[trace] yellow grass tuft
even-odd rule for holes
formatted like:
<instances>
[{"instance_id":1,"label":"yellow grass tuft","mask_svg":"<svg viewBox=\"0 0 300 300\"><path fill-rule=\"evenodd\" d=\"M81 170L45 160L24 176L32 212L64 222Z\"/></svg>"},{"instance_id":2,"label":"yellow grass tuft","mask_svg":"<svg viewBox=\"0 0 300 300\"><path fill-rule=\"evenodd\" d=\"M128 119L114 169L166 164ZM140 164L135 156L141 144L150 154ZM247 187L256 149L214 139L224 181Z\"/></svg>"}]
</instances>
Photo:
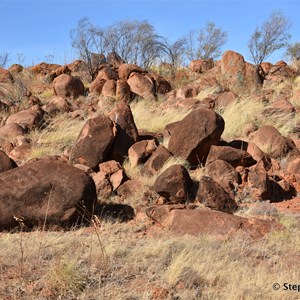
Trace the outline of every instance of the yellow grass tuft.
<instances>
[{"instance_id":1,"label":"yellow grass tuft","mask_svg":"<svg viewBox=\"0 0 300 300\"><path fill-rule=\"evenodd\" d=\"M140 100L131 104L131 108L137 128L159 133L162 132L165 126L170 123L182 120L190 111L190 110L182 108L169 108L163 110L160 106L161 102L156 102L144 100Z\"/></svg>"},{"instance_id":2,"label":"yellow grass tuft","mask_svg":"<svg viewBox=\"0 0 300 300\"><path fill-rule=\"evenodd\" d=\"M57 115L45 129L41 131L37 130L30 133L29 137L32 141L33 145L31 154L29 158L38 158L47 155L61 155L66 147L71 147L76 140L80 131L86 121L74 119L69 118L64 115Z\"/></svg>"}]
</instances>

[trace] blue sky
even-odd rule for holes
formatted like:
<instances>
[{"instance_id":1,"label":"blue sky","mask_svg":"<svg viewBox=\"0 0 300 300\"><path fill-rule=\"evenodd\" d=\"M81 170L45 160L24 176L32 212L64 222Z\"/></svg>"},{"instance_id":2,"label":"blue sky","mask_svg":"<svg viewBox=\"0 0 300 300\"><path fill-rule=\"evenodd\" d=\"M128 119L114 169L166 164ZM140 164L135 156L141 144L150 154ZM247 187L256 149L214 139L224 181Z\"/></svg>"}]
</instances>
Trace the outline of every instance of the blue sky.
<instances>
[{"instance_id":1,"label":"blue sky","mask_svg":"<svg viewBox=\"0 0 300 300\"><path fill-rule=\"evenodd\" d=\"M108 1L96 0L92 1L74 0L24 0L20 1L14 0L0 0L0 53L4 51L10 53L11 63L17 62L17 54L22 54L26 59L25 64L29 65L44 61L56 62L62 64L70 62L76 58L76 53L72 48L69 34L71 29L76 27L78 20L86 15L93 23L104 27L122 19L136 20L147 20L154 25L158 33L173 40L187 33L193 29L201 29L207 21L212 21L228 33L228 40L223 50L229 49L240 53L249 61L249 56L247 45L249 38L256 27L266 20L272 11L281 9L284 14L292 23L291 31L292 37L292 42L300 41L300 1L244 0L213 0L209 1L195 0L142 0L138 1L132 0L114 0ZM267 60L274 63L283 58L283 51L278 51Z\"/></svg>"}]
</instances>

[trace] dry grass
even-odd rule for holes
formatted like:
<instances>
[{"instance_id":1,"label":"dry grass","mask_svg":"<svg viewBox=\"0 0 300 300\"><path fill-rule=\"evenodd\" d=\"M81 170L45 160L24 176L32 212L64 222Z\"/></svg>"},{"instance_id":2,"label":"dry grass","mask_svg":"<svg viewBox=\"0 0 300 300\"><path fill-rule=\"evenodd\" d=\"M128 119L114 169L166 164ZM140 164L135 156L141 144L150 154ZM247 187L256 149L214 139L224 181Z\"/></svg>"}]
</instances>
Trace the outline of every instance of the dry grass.
<instances>
[{"instance_id":1,"label":"dry grass","mask_svg":"<svg viewBox=\"0 0 300 300\"><path fill-rule=\"evenodd\" d=\"M29 137L32 141L32 150L29 158L38 158L47 155L61 155L65 148L72 146L76 140L80 131L86 121L74 119L69 118L64 115L58 115L52 119L50 124L42 131L37 130L30 133Z\"/></svg>"},{"instance_id":2,"label":"dry grass","mask_svg":"<svg viewBox=\"0 0 300 300\"><path fill-rule=\"evenodd\" d=\"M137 128L159 133L162 132L165 126L170 123L182 120L182 119L191 111L183 108L170 108L163 110L160 106L161 102L158 101L156 102L144 100L140 100L132 103L131 108Z\"/></svg>"},{"instance_id":3,"label":"dry grass","mask_svg":"<svg viewBox=\"0 0 300 300\"><path fill-rule=\"evenodd\" d=\"M244 129L246 124L252 124L255 126L260 127L265 125L269 125L275 127L282 135L287 136L291 133L297 122L299 122L300 118L299 114L291 114L278 112L271 115L265 116L262 113L266 107L263 103L257 100L253 100L250 95L239 99L238 101L224 108L220 108L217 113L221 114L225 121L225 128L224 132L222 136L225 140L232 140L238 138L244 137L245 135Z\"/></svg>"},{"instance_id":4,"label":"dry grass","mask_svg":"<svg viewBox=\"0 0 300 300\"><path fill-rule=\"evenodd\" d=\"M44 232L20 233L16 234L2 233L0 241L0 299L130 299L152 299L153 291L157 288L164 288L169 291L168 299L231 299L299 299L296 291L273 290L272 285L276 282L282 285L284 283L298 284L299 276L298 250L300 245L299 225L297 220L285 217L282 222L289 225L286 230L274 233L260 241L251 241L236 237L232 240L220 241L208 236L190 237L173 237L165 235L159 238L147 238L143 233L144 224L139 222L124 224L103 223L96 231L92 228L85 228L68 232ZM105 258L107 254L108 264Z\"/></svg>"}]
</instances>

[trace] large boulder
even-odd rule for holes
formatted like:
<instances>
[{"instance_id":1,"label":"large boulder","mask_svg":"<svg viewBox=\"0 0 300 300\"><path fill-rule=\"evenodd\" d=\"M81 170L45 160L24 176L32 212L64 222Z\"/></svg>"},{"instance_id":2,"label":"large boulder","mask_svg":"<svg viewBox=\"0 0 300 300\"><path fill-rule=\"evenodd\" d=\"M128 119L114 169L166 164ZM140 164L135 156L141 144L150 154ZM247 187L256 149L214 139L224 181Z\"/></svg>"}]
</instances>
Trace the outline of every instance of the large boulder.
<instances>
[{"instance_id":1,"label":"large boulder","mask_svg":"<svg viewBox=\"0 0 300 300\"><path fill-rule=\"evenodd\" d=\"M128 150L132 145L138 141L139 137L137 128L134 121L130 106L123 102L118 102L116 108L111 111L108 116L114 123L117 129L116 135L110 153L110 159L115 160L119 162L123 162L128 155Z\"/></svg>"},{"instance_id":2,"label":"large boulder","mask_svg":"<svg viewBox=\"0 0 300 300\"><path fill-rule=\"evenodd\" d=\"M123 79L119 80L118 80L116 84L116 98L118 101L122 101L127 103L131 100L132 96L131 89L130 91L130 86L128 85L127 80Z\"/></svg>"},{"instance_id":3,"label":"large boulder","mask_svg":"<svg viewBox=\"0 0 300 300\"><path fill-rule=\"evenodd\" d=\"M0 230L9 229L19 225L27 227L40 226L44 224L49 225L57 225L64 226L77 224L91 219L96 201L96 192L94 183L92 179L82 171L70 165L56 161L44 159L36 162L26 164L18 168L4 172L0 174L1 189L0 194Z\"/></svg>"},{"instance_id":4,"label":"large boulder","mask_svg":"<svg viewBox=\"0 0 300 300\"><path fill-rule=\"evenodd\" d=\"M213 209L229 213L233 213L238 207L236 203L224 189L216 182L211 178L207 176L203 176L200 180L197 194L197 198L199 202L212 209Z\"/></svg>"},{"instance_id":5,"label":"large boulder","mask_svg":"<svg viewBox=\"0 0 300 300\"><path fill-rule=\"evenodd\" d=\"M79 135L75 144L72 149L70 156L70 161L74 164L83 164L88 166L91 168L96 168L98 164L104 161L107 157L111 148L115 135L115 130L114 125L110 118L104 115L100 115L96 117L89 119L83 127Z\"/></svg>"},{"instance_id":6,"label":"large boulder","mask_svg":"<svg viewBox=\"0 0 300 300\"><path fill-rule=\"evenodd\" d=\"M163 166L167 161L169 159L173 156L171 154L163 145L159 145L152 155L150 157L146 162L143 169L145 173L151 175L155 175Z\"/></svg>"},{"instance_id":7,"label":"large boulder","mask_svg":"<svg viewBox=\"0 0 300 300\"><path fill-rule=\"evenodd\" d=\"M110 97L114 97L116 94L116 81L112 79L111 80L107 80L104 84L102 88L102 92L101 92L103 96Z\"/></svg>"},{"instance_id":8,"label":"large boulder","mask_svg":"<svg viewBox=\"0 0 300 300\"><path fill-rule=\"evenodd\" d=\"M17 136L21 135L21 136L25 135L26 131L22 126L16 123L11 123L7 124L2 127L0 127L0 140L6 140L13 141Z\"/></svg>"},{"instance_id":9,"label":"large boulder","mask_svg":"<svg viewBox=\"0 0 300 300\"><path fill-rule=\"evenodd\" d=\"M70 99L75 99L84 94L84 86L82 82L79 77L75 77L67 74L62 74L60 75L54 79L53 83L53 87L55 95Z\"/></svg>"},{"instance_id":10,"label":"large boulder","mask_svg":"<svg viewBox=\"0 0 300 300\"><path fill-rule=\"evenodd\" d=\"M175 204L178 203L185 203L190 202L192 194L193 184L188 172L184 166L178 164L170 167L165 170L162 174L158 176L152 188L153 190L161 196L166 197L167 201Z\"/></svg>"},{"instance_id":11,"label":"large boulder","mask_svg":"<svg viewBox=\"0 0 300 300\"><path fill-rule=\"evenodd\" d=\"M102 92L103 87L106 81L107 80L102 79L102 78L97 76L93 82L91 84L89 88L89 91L92 93L101 94Z\"/></svg>"},{"instance_id":12,"label":"large boulder","mask_svg":"<svg viewBox=\"0 0 300 300\"><path fill-rule=\"evenodd\" d=\"M212 110L206 109L197 109L188 114L183 120L175 125L169 143L169 151L175 156L181 157L191 163L192 165L205 164L206 158L212 145L216 145L220 142L220 137L223 132L225 124L223 118Z\"/></svg>"},{"instance_id":13,"label":"large boulder","mask_svg":"<svg viewBox=\"0 0 300 300\"><path fill-rule=\"evenodd\" d=\"M153 140L144 140L137 142L130 147L128 151L128 158L132 167L136 167L140 164L145 163L146 161L156 149L157 147L156 141L152 139Z\"/></svg>"},{"instance_id":14,"label":"large boulder","mask_svg":"<svg viewBox=\"0 0 300 300\"><path fill-rule=\"evenodd\" d=\"M239 174L232 165L225 161L221 160L216 160L206 165L205 170L209 177L210 177L215 181L230 195L234 194L238 185L241 184L241 178Z\"/></svg>"},{"instance_id":15,"label":"large boulder","mask_svg":"<svg viewBox=\"0 0 300 300\"><path fill-rule=\"evenodd\" d=\"M258 68L254 65L245 62L244 57L240 54L233 51L227 50L223 55L221 61L221 81L223 82L224 86L228 87L231 91L239 93L244 90L246 90L254 92L261 87L262 83L261 84L261 79L259 75Z\"/></svg>"},{"instance_id":16,"label":"large boulder","mask_svg":"<svg viewBox=\"0 0 300 300\"><path fill-rule=\"evenodd\" d=\"M141 73L145 73L145 70L134 64L121 64L118 69L118 74L120 79L124 79L127 80L129 78L130 74L134 72Z\"/></svg>"},{"instance_id":17,"label":"large boulder","mask_svg":"<svg viewBox=\"0 0 300 300\"><path fill-rule=\"evenodd\" d=\"M276 159L280 159L285 157L289 155L298 155L299 151L297 150L296 146L292 140L286 137L282 136L278 130L271 126L267 125L261 127L256 131L249 135L249 141L255 144L262 150L273 158Z\"/></svg>"},{"instance_id":18,"label":"large boulder","mask_svg":"<svg viewBox=\"0 0 300 300\"><path fill-rule=\"evenodd\" d=\"M151 76L154 82L155 86L155 92L158 94L165 94L171 91L172 89L170 82L163 77L159 75L153 74Z\"/></svg>"},{"instance_id":19,"label":"large boulder","mask_svg":"<svg viewBox=\"0 0 300 300\"><path fill-rule=\"evenodd\" d=\"M150 77L141 74L136 72L132 72L127 81L129 85L132 92L145 99L149 99L150 100L155 99L154 90L154 85Z\"/></svg>"},{"instance_id":20,"label":"large boulder","mask_svg":"<svg viewBox=\"0 0 300 300\"><path fill-rule=\"evenodd\" d=\"M118 79L118 75L117 74L114 70L114 69L108 66L103 66L105 67L101 68L96 77L95 81L104 80L106 81L111 80L116 80Z\"/></svg>"},{"instance_id":21,"label":"large boulder","mask_svg":"<svg viewBox=\"0 0 300 300\"><path fill-rule=\"evenodd\" d=\"M15 123L23 127L30 128L30 129L39 127L42 124L43 120L43 116L44 114L42 109L37 105L35 105L29 109L21 111L10 116L6 121L6 125L10 124Z\"/></svg>"},{"instance_id":22,"label":"large boulder","mask_svg":"<svg viewBox=\"0 0 300 300\"><path fill-rule=\"evenodd\" d=\"M44 106L43 105L43 110L49 115L54 115L59 112L68 112L72 109L72 105L67 100L62 97L58 96L54 96L50 98L48 103Z\"/></svg>"}]
</instances>

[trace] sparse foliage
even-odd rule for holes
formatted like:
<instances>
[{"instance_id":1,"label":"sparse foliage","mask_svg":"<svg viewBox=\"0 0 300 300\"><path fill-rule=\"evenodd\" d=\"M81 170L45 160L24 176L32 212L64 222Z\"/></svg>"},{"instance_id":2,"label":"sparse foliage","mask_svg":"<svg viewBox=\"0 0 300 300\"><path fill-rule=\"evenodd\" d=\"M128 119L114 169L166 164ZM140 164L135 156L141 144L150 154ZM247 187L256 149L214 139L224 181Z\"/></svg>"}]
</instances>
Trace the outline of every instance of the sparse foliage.
<instances>
[{"instance_id":1,"label":"sparse foliage","mask_svg":"<svg viewBox=\"0 0 300 300\"><path fill-rule=\"evenodd\" d=\"M227 42L227 33L222 30L221 28L216 26L214 22L207 22L204 28L203 28L198 32L192 31L188 34L186 38L187 42L187 55L188 59L192 60L199 59L217 59L221 54L221 49L223 45Z\"/></svg>"},{"instance_id":2,"label":"sparse foliage","mask_svg":"<svg viewBox=\"0 0 300 300\"><path fill-rule=\"evenodd\" d=\"M151 66L160 55L162 48L163 38L155 33L154 27L147 21L132 21L124 20L109 26L105 31L106 38L108 42L106 52L115 52L121 56L126 62L136 64L147 68Z\"/></svg>"},{"instance_id":3,"label":"sparse foliage","mask_svg":"<svg viewBox=\"0 0 300 300\"><path fill-rule=\"evenodd\" d=\"M291 44L287 47L286 54L287 59L293 62L300 60L300 42L295 42L297 43Z\"/></svg>"},{"instance_id":4,"label":"sparse foliage","mask_svg":"<svg viewBox=\"0 0 300 300\"><path fill-rule=\"evenodd\" d=\"M95 60L95 53L103 54L106 45L106 41L103 30L93 25L88 19L89 18L84 17L78 21L77 27L71 30L70 34L72 41L72 45L79 53L80 58L86 62L89 74L93 80L97 73L99 64L101 63L101 60Z\"/></svg>"},{"instance_id":5,"label":"sparse foliage","mask_svg":"<svg viewBox=\"0 0 300 300\"><path fill-rule=\"evenodd\" d=\"M9 55L11 55L7 52L4 52L0 53L0 67L5 68L7 65L10 59L9 60Z\"/></svg>"},{"instance_id":6,"label":"sparse foliage","mask_svg":"<svg viewBox=\"0 0 300 300\"><path fill-rule=\"evenodd\" d=\"M81 59L82 59L87 63L89 72L93 80L97 72L99 64L103 63L102 57L110 52L115 52L128 63L131 63L139 65L145 68L149 68L161 54L164 39L155 33L154 27L148 21L128 21L126 20L118 22L106 28L101 28L92 24L86 17L79 20L77 27L71 31L72 46L78 50ZM95 58L101 58L96 60Z\"/></svg>"},{"instance_id":7,"label":"sparse foliage","mask_svg":"<svg viewBox=\"0 0 300 300\"><path fill-rule=\"evenodd\" d=\"M291 36L288 32L290 27L290 23L287 18L283 15L281 11L275 11L270 15L269 19L260 26L258 26L251 36L249 41L248 46L251 56L252 61L257 65L261 63L268 57L277 50L281 49L287 46L289 40Z\"/></svg>"},{"instance_id":8,"label":"sparse foliage","mask_svg":"<svg viewBox=\"0 0 300 300\"><path fill-rule=\"evenodd\" d=\"M186 37L182 37L178 39L173 43L170 43L166 41L161 45L162 49L166 56L166 60L170 63L171 69L171 74L172 78L174 78L177 70L178 68L182 63L184 59L184 53L186 48L187 42L187 41Z\"/></svg>"}]
</instances>

